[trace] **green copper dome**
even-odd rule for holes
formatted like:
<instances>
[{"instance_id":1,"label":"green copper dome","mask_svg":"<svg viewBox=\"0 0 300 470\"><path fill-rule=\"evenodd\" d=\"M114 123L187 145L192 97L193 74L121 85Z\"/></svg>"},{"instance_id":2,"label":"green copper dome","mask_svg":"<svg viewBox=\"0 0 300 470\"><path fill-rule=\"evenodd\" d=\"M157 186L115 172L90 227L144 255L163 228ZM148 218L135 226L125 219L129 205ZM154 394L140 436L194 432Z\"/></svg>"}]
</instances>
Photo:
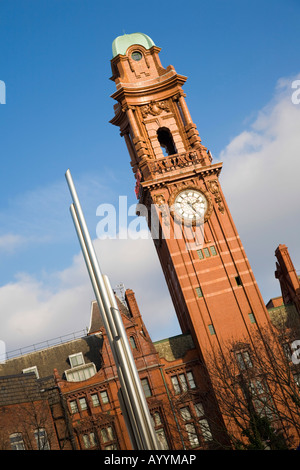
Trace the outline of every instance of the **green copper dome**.
<instances>
[{"instance_id":1,"label":"green copper dome","mask_svg":"<svg viewBox=\"0 0 300 470\"><path fill-rule=\"evenodd\" d=\"M145 34L141 33L134 33L132 34L126 34L119 36L113 41L112 45L112 49L113 57L115 57L120 54L125 55L128 48L129 47L135 44L141 45L148 49L155 45L151 38Z\"/></svg>"}]
</instances>

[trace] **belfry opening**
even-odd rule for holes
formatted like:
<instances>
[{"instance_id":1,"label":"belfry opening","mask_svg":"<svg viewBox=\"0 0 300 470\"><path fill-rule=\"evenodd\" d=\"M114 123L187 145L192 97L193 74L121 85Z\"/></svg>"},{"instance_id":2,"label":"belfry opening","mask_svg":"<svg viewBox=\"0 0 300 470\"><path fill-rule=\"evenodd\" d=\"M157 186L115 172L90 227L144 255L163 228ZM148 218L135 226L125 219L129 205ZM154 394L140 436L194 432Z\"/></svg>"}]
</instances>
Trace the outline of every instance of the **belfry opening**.
<instances>
[{"instance_id":1,"label":"belfry opening","mask_svg":"<svg viewBox=\"0 0 300 470\"><path fill-rule=\"evenodd\" d=\"M168 156L173 155L177 153L172 135L169 129L165 127L164 127L157 129L157 137L164 155L164 156Z\"/></svg>"}]
</instances>

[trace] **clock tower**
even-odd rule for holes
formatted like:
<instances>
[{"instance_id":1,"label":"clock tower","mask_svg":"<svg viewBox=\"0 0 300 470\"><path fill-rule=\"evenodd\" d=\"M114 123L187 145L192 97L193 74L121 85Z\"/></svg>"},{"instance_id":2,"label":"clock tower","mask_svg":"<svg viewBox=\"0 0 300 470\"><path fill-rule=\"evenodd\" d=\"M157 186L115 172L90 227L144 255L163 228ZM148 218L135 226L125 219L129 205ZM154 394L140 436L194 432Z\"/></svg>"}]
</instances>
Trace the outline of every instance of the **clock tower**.
<instances>
[{"instance_id":1,"label":"clock tower","mask_svg":"<svg viewBox=\"0 0 300 470\"><path fill-rule=\"evenodd\" d=\"M269 317L243 246L226 202L219 179L223 163L214 163L210 152L203 144L189 111L182 88L187 78L175 72L174 66L162 67L159 56L160 49L146 34L136 33L117 37L113 42L112 79L116 85L116 90L113 94L115 115L110 122L119 127L127 146L136 183L136 193L139 200L138 209L147 219L183 334L190 332L204 362L214 347L221 347L227 341L237 341L248 338L250 343L252 334L269 323Z\"/></svg>"}]
</instances>

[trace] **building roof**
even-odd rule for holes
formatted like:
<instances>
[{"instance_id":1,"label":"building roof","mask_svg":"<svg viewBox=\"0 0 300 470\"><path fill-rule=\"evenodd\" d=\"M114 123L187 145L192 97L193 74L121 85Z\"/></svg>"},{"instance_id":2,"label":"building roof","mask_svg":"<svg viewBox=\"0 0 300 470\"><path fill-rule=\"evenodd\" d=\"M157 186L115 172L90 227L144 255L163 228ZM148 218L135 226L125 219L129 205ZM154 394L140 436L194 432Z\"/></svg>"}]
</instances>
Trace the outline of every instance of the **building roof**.
<instances>
[{"instance_id":1,"label":"building roof","mask_svg":"<svg viewBox=\"0 0 300 470\"><path fill-rule=\"evenodd\" d=\"M55 368L62 377L65 371L71 368L69 360L70 355L82 352L86 364L91 363L95 364L97 371L101 368L101 355L103 340L101 334L94 334L70 341L11 359L10 359L5 362L0 364L0 376L12 374L21 374L23 370L36 365L38 371L39 377L47 377L52 375Z\"/></svg>"},{"instance_id":2,"label":"building roof","mask_svg":"<svg viewBox=\"0 0 300 470\"><path fill-rule=\"evenodd\" d=\"M133 45L141 45L148 49L155 45L153 41L150 37L145 34L141 33L133 33L131 34L126 34L119 36L113 41L112 45L112 49L113 57L115 57L120 54L125 55L128 48Z\"/></svg>"},{"instance_id":3,"label":"building roof","mask_svg":"<svg viewBox=\"0 0 300 470\"><path fill-rule=\"evenodd\" d=\"M103 323L99 310L97 302L93 301L91 307L91 318L89 330L87 335L73 340L51 346L10 359L0 364L0 384L2 395L2 403L0 395L0 405L6 401L10 393L13 404L24 398L24 394L18 395L18 389L24 389L24 393L34 397L35 390L39 383L38 389L52 389L54 384L54 370L56 370L59 376L64 378L65 371L74 370L70 361L70 356L78 353L82 353L85 366L92 362L95 366L98 372L102 366L103 333L102 335ZM186 334L164 339L153 344L160 357L170 362L184 357L188 351L194 349L194 345L190 335ZM130 306L122 302L116 294L116 300L119 311L131 321L133 318ZM30 369L36 367L38 379L34 373L28 372L24 373L24 369Z\"/></svg>"},{"instance_id":4,"label":"building roof","mask_svg":"<svg viewBox=\"0 0 300 470\"><path fill-rule=\"evenodd\" d=\"M160 358L163 358L170 362L174 361L180 358L183 358L187 352L195 348L192 338L190 334L181 334L175 336L158 341L154 343L155 348L158 353Z\"/></svg>"},{"instance_id":5,"label":"building roof","mask_svg":"<svg viewBox=\"0 0 300 470\"><path fill-rule=\"evenodd\" d=\"M93 301L91 306L91 310L90 325L88 331L89 334L93 334L100 331L104 326L101 315L100 314L98 305L97 301ZM119 299L117 295L115 295L115 297L117 304L119 310L121 314L123 314L129 318L131 317L131 314L129 310L123 302Z\"/></svg>"},{"instance_id":6,"label":"building roof","mask_svg":"<svg viewBox=\"0 0 300 470\"><path fill-rule=\"evenodd\" d=\"M0 406L36 401L41 400L42 398L38 382L34 373L26 373L28 374L9 375L11 376L0 377Z\"/></svg>"},{"instance_id":7,"label":"building roof","mask_svg":"<svg viewBox=\"0 0 300 470\"><path fill-rule=\"evenodd\" d=\"M266 305L267 310L268 309L276 307L283 306L283 300L282 296L277 296L279 297L271 298Z\"/></svg>"},{"instance_id":8,"label":"building roof","mask_svg":"<svg viewBox=\"0 0 300 470\"><path fill-rule=\"evenodd\" d=\"M281 305L270 308L268 310L272 324L279 329L284 329L298 326L299 319L299 315L296 308L294 304L287 305Z\"/></svg>"},{"instance_id":9,"label":"building roof","mask_svg":"<svg viewBox=\"0 0 300 470\"><path fill-rule=\"evenodd\" d=\"M102 350L103 340L101 330L103 326L103 322L99 310L97 302L93 300L91 308L91 317L88 335L48 347L12 358L0 363L0 377L5 375L22 373L24 369L36 366L38 371L39 377L45 377L52 376L55 368L62 377L64 372L71 368L69 360L70 355L82 352L85 364L94 363L98 372L102 365ZM116 296L115 297L120 312L130 318L131 314L129 310L123 302Z\"/></svg>"}]
</instances>

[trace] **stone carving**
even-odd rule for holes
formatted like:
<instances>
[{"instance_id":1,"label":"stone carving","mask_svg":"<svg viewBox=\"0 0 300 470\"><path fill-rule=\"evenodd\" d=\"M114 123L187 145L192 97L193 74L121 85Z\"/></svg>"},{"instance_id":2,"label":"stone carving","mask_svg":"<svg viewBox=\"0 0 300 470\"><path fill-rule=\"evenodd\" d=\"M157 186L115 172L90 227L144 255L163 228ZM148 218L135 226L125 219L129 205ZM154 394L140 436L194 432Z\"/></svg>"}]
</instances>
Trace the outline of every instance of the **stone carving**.
<instances>
[{"instance_id":1,"label":"stone carving","mask_svg":"<svg viewBox=\"0 0 300 470\"><path fill-rule=\"evenodd\" d=\"M150 114L154 116L155 116L159 115L162 111L166 111L169 112L170 110L168 103L165 101L160 101L156 102L152 101L149 104L141 106L141 111L143 118L145 118Z\"/></svg>"},{"instance_id":2,"label":"stone carving","mask_svg":"<svg viewBox=\"0 0 300 470\"><path fill-rule=\"evenodd\" d=\"M165 203L165 200L164 195L160 194L156 194L158 195L153 195L153 200L154 204L158 205L159 206L160 206Z\"/></svg>"},{"instance_id":3,"label":"stone carving","mask_svg":"<svg viewBox=\"0 0 300 470\"><path fill-rule=\"evenodd\" d=\"M151 168L152 172L157 173L162 173L179 168L185 167L197 163L202 163L202 160L196 152L188 152L180 154L172 155L159 160L153 161Z\"/></svg>"},{"instance_id":4,"label":"stone carving","mask_svg":"<svg viewBox=\"0 0 300 470\"><path fill-rule=\"evenodd\" d=\"M219 189L218 182L217 180L209 180L211 181L207 181L208 188L213 195L215 195L219 193Z\"/></svg>"},{"instance_id":5,"label":"stone carving","mask_svg":"<svg viewBox=\"0 0 300 470\"><path fill-rule=\"evenodd\" d=\"M163 220L166 226L169 226L170 222L169 217L170 213L169 211L169 207L165 200L165 198L162 194L158 194L153 196L153 202L159 209L162 215Z\"/></svg>"},{"instance_id":6,"label":"stone carving","mask_svg":"<svg viewBox=\"0 0 300 470\"><path fill-rule=\"evenodd\" d=\"M211 180L206 182L209 190L214 196L215 202L217 203L219 211L223 214L224 212L224 207L222 201L222 200L219 189L218 180Z\"/></svg>"}]
</instances>

